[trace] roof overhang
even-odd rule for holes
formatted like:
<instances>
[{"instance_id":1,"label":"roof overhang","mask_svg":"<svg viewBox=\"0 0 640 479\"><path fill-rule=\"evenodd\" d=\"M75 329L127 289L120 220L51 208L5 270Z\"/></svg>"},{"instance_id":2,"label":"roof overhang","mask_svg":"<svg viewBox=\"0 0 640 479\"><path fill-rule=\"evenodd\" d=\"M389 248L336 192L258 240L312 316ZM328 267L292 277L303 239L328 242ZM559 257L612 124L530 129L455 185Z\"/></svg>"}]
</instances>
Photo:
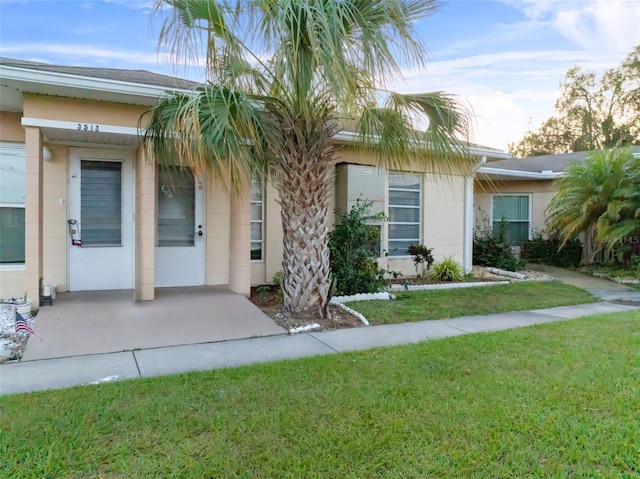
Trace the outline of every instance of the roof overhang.
<instances>
[{"instance_id":1,"label":"roof overhang","mask_svg":"<svg viewBox=\"0 0 640 479\"><path fill-rule=\"evenodd\" d=\"M187 93L189 90L114 80L89 77L55 72L35 70L16 66L0 65L0 110L22 112L22 97L24 93L30 93L107 101L147 106L154 106L162 94L169 90Z\"/></svg>"},{"instance_id":2,"label":"roof overhang","mask_svg":"<svg viewBox=\"0 0 640 479\"><path fill-rule=\"evenodd\" d=\"M23 126L38 127L42 131L45 143L62 144L76 146L99 145L129 149L136 148L140 143L142 131L135 128L104 124L90 124L44 119L23 117L21 121Z\"/></svg>"},{"instance_id":3,"label":"roof overhang","mask_svg":"<svg viewBox=\"0 0 640 479\"><path fill-rule=\"evenodd\" d=\"M362 136L357 133L348 131L341 131L332 137L336 142L347 143L370 144L375 145L380 142L380 137L377 135L369 135L364 142ZM496 150L471 146L467 148L468 155L482 157L488 157L498 159L512 159L513 155L509 153ZM425 143L417 146L419 146L429 150L429 145Z\"/></svg>"},{"instance_id":4,"label":"roof overhang","mask_svg":"<svg viewBox=\"0 0 640 479\"><path fill-rule=\"evenodd\" d=\"M485 166L478 169L477 174L478 179L483 180L520 180L524 179L535 180L551 180L560 178L565 176L565 172L544 171L540 172L522 171L499 168L494 168Z\"/></svg>"}]
</instances>

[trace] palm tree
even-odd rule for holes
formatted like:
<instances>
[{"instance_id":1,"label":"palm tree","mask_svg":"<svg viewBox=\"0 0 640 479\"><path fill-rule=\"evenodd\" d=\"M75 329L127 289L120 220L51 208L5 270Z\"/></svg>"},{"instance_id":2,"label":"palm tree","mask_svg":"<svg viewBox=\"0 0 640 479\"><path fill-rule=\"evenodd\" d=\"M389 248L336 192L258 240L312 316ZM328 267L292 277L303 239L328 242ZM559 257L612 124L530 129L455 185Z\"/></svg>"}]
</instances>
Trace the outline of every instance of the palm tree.
<instances>
[{"instance_id":1,"label":"palm tree","mask_svg":"<svg viewBox=\"0 0 640 479\"><path fill-rule=\"evenodd\" d=\"M626 236L638 229L640 212L640 195L638 191L640 170L640 161L633 156L630 149L615 148L610 150L600 150L592 152L584 162L576 162L569 165L566 171L566 176L561 179L558 192L552 199L548 207L549 217L548 227L559 232L563 241L561 247L569 240L584 233L583 253L581 264L593 264L598 254L604 252L611 253L613 245L620 242Z\"/></svg>"},{"instance_id":2,"label":"palm tree","mask_svg":"<svg viewBox=\"0 0 640 479\"><path fill-rule=\"evenodd\" d=\"M408 167L412 161L435 161L446 169L465 158L470 122L467 108L453 96L440 92L417 94L398 94L387 90L389 84L402 78L403 68L422 68L426 50L414 29L415 22L434 13L439 6L438 0L250 0L246 1L158 0L154 14L164 17L158 45L171 45L176 61L204 58L207 82L188 93L167 93L151 111L144 141L160 165L171 164L178 157L182 164L219 180L240 192L250 174L261 173L274 183L279 195L284 236L283 274L284 308L289 311L324 310L329 298L331 275L329 267L328 230L329 200L338 148L334 136L350 123L363 149L375 142L380 166L391 168ZM428 123L426 130L415 128Z\"/></svg>"}]
</instances>

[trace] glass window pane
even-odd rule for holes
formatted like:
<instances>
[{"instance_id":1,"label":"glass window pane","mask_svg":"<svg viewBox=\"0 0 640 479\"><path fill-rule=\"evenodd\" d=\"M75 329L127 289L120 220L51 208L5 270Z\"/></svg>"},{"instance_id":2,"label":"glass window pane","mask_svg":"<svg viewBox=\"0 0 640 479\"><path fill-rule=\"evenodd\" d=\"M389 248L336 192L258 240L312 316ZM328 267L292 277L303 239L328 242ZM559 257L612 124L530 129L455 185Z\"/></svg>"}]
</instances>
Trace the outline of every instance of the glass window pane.
<instances>
[{"instance_id":1,"label":"glass window pane","mask_svg":"<svg viewBox=\"0 0 640 479\"><path fill-rule=\"evenodd\" d=\"M420 219L420 212L419 208L401 208L389 206L389 218L390 222L404 222L419 223Z\"/></svg>"},{"instance_id":2,"label":"glass window pane","mask_svg":"<svg viewBox=\"0 0 640 479\"><path fill-rule=\"evenodd\" d=\"M262 201L263 197L263 190L262 186L259 182L253 181L252 180L251 187L251 201Z\"/></svg>"},{"instance_id":3,"label":"glass window pane","mask_svg":"<svg viewBox=\"0 0 640 479\"><path fill-rule=\"evenodd\" d=\"M122 242L122 166L120 162L98 161L81 160L80 200L80 229L82 246L120 246Z\"/></svg>"},{"instance_id":4,"label":"glass window pane","mask_svg":"<svg viewBox=\"0 0 640 479\"><path fill-rule=\"evenodd\" d=\"M419 191L420 189L421 175L399 173L389 173L389 188L414 189Z\"/></svg>"},{"instance_id":5,"label":"glass window pane","mask_svg":"<svg viewBox=\"0 0 640 479\"><path fill-rule=\"evenodd\" d=\"M389 240L398 240L403 239L410 240L414 242L419 243L420 233L420 229L418 224L403 225L404 224L389 224Z\"/></svg>"},{"instance_id":6,"label":"glass window pane","mask_svg":"<svg viewBox=\"0 0 640 479\"><path fill-rule=\"evenodd\" d=\"M252 242L251 245L251 260L261 260L262 258L262 242Z\"/></svg>"},{"instance_id":7,"label":"glass window pane","mask_svg":"<svg viewBox=\"0 0 640 479\"><path fill-rule=\"evenodd\" d=\"M262 239L262 223L251 223L251 240L254 241L261 241Z\"/></svg>"},{"instance_id":8,"label":"glass window pane","mask_svg":"<svg viewBox=\"0 0 640 479\"><path fill-rule=\"evenodd\" d=\"M24 205L25 201L25 170L26 166L24 145L1 144L0 147L0 203Z\"/></svg>"},{"instance_id":9,"label":"glass window pane","mask_svg":"<svg viewBox=\"0 0 640 479\"><path fill-rule=\"evenodd\" d=\"M414 206L419 206L420 199L420 195L419 191L415 192L409 191L401 191L389 190L389 205Z\"/></svg>"},{"instance_id":10,"label":"glass window pane","mask_svg":"<svg viewBox=\"0 0 640 479\"><path fill-rule=\"evenodd\" d=\"M399 256L408 255L408 247L412 244L419 244L418 240L411 241L409 240L389 240L389 246L388 250L389 256Z\"/></svg>"},{"instance_id":11,"label":"glass window pane","mask_svg":"<svg viewBox=\"0 0 640 479\"><path fill-rule=\"evenodd\" d=\"M191 171L183 168L172 167L170 168L163 168L158 177L157 206L157 246L194 246L195 236L195 181Z\"/></svg>"},{"instance_id":12,"label":"glass window pane","mask_svg":"<svg viewBox=\"0 0 640 479\"><path fill-rule=\"evenodd\" d=\"M262 203L252 203L251 206L251 220L254 221L262 221Z\"/></svg>"},{"instance_id":13,"label":"glass window pane","mask_svg":"<svg viewBox=\"0 0 640 479\"><path fill-rule=\"evenodd\" d=\"M493 196L493 217L494 221L499 221L502 219L508 220L527 221L529 220L529 196Z\"/></svg>"},{"instance_id":14,"label":"glass window pane","mask_svg":"<svg viewBox=\"0 0 640 479\"><path fill-rule=\"evenodd\" d=\"M24 207L0 207L0 263L25 263L25 211Z\"/></svg>"}]
</instances>

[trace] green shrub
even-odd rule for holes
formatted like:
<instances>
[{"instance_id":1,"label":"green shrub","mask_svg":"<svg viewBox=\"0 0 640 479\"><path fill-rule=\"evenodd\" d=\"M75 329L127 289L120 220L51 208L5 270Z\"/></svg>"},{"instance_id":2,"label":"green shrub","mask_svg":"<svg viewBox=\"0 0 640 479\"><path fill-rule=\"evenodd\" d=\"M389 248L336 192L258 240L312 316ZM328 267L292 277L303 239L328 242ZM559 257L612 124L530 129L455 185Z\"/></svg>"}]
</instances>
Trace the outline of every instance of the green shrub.
<instances>
[{"instance_id":1,"label":"green shrub","mask_svg":"<svg viewBox=\"0 0 640 479\"><path fill-rule=\"evenodd\" d=\"M508 225L505 221L501 221L496 228L492 228L485 214L481 219L481 223L475 227L473 238L473 263L477 265L493 267L511 271L518 271L524 267L525 261L516 257L512 248L513 245L507 240L507 229Z\"/></svg>"},{"instance_id":2,"label":"green shrub","mask_svg":"<svg viewBox=\"0 0 640 479\"><path fill-rule=\"evenodd\" d=\"M575 267L579 266L582 255L582 244L578 238L569 241L560 249L562 241L558 233L555 231L546 236L541 232L536 232L531 240L524 243L521 248L520 257L529 262L565 267Z\"/></svg>"},{"instance_id":3,"label":"green shrub","mask_svg":"<svg viewBox=\"0 0 640 479\"><path fill-rule=\"evenodd\" d=\"M443 261L437 263L433 266L433 270L430 273L430 278L434 280L443 281L463 281L465 276L462 266L453 259L453 255L443 259Z\"/></svg>"},{"instance_id":4,"label":"green shrub","mask_svg":"<svg viewBox=\"0 0 640 479\"><path fill-rule=\"evenodd\" d=\"M339 212L338 221L334 229L330 234L329 244L331 269L336 282L336 294L343 295L378 292L386 287L385 270L380 268L376 259L379 253L380 233L380 228L366 223L373 221L381 221L385 219L384 214L371 215L369 212L372 202L363 201L359 199L349 212Z\"/></svg>"},{"instance_id":5,"label":"green shrub","mask_svg":"<svg viewBox=\"0 0 640 479\"><path fill-rule=\"evenodd\" d=\"M422 278L426 275L425 266L426 264L426 270L428 271L434 262L434 258L432 255L433 248L428 248L424 245L417 245L411 244L408 249L408 252L412 257L418 278Z\"/></svg>"}]
</instances>

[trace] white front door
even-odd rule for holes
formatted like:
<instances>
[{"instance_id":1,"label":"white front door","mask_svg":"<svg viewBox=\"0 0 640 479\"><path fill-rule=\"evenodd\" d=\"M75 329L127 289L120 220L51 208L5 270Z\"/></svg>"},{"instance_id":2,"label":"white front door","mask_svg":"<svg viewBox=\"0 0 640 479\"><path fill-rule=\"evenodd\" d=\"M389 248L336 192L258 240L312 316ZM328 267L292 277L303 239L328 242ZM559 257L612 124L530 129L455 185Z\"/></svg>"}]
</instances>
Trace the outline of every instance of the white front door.
<instances>
[{"instance_id":1,"label":"white front door","mask_svg":"<svg viewBox=\"0 0 640 479\"><path fill-rule=\"evenodd\" d=\"M68 204L68 228L67 237L69 265L68 287L70 291L125 289L132 289L134 281L133 229L133 152L129 151L70 148Z\"/></svg>"},{"instance_id":2,"label":"white front door","mask_svg":"<svg viewBox=\"0 0 640 479\"><path fill-rule=\"evenodd\" d=\"M204 187L187 168L172 167L157 170L157 183L155 276L155 285L159 287L180 286L196 286L205 284L205 211L204 202L205 196Z\"/></svg>"}]
</instances>

